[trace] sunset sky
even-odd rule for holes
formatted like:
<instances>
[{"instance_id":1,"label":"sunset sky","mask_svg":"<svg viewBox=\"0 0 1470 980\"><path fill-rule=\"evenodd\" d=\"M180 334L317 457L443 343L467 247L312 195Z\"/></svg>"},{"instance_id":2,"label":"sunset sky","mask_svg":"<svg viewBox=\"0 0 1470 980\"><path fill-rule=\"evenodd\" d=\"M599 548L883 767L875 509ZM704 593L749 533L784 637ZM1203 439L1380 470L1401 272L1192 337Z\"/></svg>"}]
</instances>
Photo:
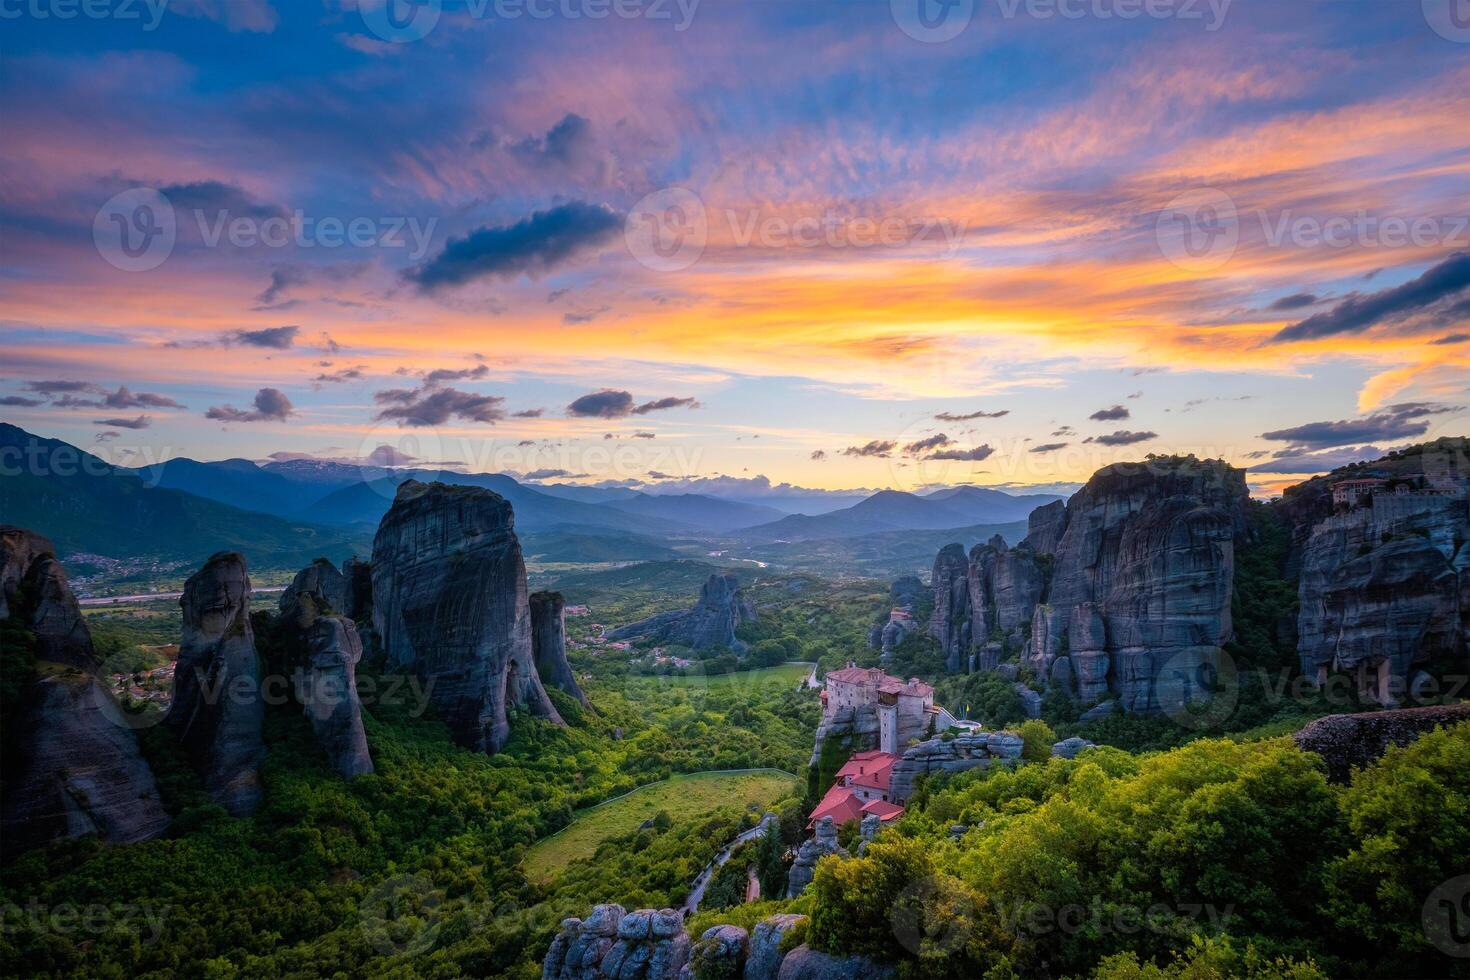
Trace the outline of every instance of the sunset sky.
<instances>
[{"instance_id":1,"label":"sunset sky","mask_svg":"<svg viewBox=\"0 0 1470 980\"><path fill-rule=\"evenodd\" d=\"M897 0L663 0L640 16L574 17L613 0L558 0L536 18L505 2L433 4L401 31L378 0L173 0L164 7L96 1L112 16L59 18L54 0L9 0L0 63L0 418L102 453L261 459L282 452L353 458L385 443L425 460L578 479L757 478L823 489L948 484L1071 486L1102 464L1155 452L1197 452L1249 467L1262 494L1343 461L1470 428L1470 25L1440 18L1435 0L1157 3L1172 16L1120 17L1129 0L1055 4L960 0L937 39Z\"/></svg>"}]
</instances>

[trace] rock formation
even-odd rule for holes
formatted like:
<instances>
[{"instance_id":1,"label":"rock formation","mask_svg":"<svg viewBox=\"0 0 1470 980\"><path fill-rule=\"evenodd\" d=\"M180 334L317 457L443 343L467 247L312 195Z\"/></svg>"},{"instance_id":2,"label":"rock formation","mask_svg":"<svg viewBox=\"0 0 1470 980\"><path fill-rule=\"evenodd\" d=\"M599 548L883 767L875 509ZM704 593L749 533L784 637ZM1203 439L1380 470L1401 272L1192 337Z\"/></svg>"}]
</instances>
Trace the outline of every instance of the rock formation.
<instances>
[{"instance_id":1,"label":"rock formation","mask_svg":"<svg viewBox=\"0 0 1470 980\"><path fill-rule=\"evenodd\" d=\"M644 909L628 912L620 905L597 905L586 920L570 918L564 920L543 961L542 980L603 980L608 977L623 980L675 980L685 968L689 959L691 944L679 913L671 909L654 910Z\"/></svg>"},{"instance_id":2,"label":"rock formation","mask_svg":"<svg viewBox=\"0 0 1470 980\"><path fill-rule=\"evenodd\" d=\"M1324 716L1313 721L1292 736L1300 749L1317 753L1324 759L1330 777L1336 782L1347 782L1353 769L1366 767L1383 755L1389 745L1406 745L1435 728L1470 723L1470 704L1462 704Z\"/></svg>"},{"instance_id":3,"label":"rock formation","mask_svg":"<svg viewBox=\"0 0 1470 980\"><path fill-rule=\"evenodd\" d=\"M950 738L936 737L906 749L894 765L890 779L889 800L904 805L912 794L919 777L931 772L956 773L978 768L987 768L993 764L1019 760L1022 747L1021 737L1013 733L973 731Z\"/></svg>"},{"instance_id":4,"label":"rock formation","mask_svg":"<svg viewBox=\"0 0 1470 980\"><path fill-rule=\"evenodd\" d=\"M1054 743L1051 750L1053 756L1069 759L1073 758L1084 749L1094 747L1095 743L1078 736L1074 736Z\"/></svg>"},{"instance_id":5,"label":"rock formation","mask_svg":"<svg viewBox=\"0 0 1470 980\"><path fill-rule=\"evenodd\" d=\"M801 843L792 866L788 872L787 898L797 898L811 882L816 864L822 857L835 854L847 858L847 853L838 843L837 829L831 816L823 816L816 823L813 836Z\"/></svg>"},{"instance_id":6,"label":"rock formation","mask_svg":"<svg viewBox=\"0 0 1470 980\"><path fill-rule=\"evenodd\" d=\"M1470 537L1470 504L1464 497L1379 493L1367 504L1328 517L1313 527L1305 542L1300 563L1298 649L1302 674L1320 682L1332 671L1356 674L1361 695L1389 705L1403 700L1413 669L1440 657L1463 657L1466 645L1466 620L1470 612L1462 598L1470 589L1470 552L1463 543Z\"/></svg>"},{"instance_id":7,"label":"rock formation","mask_svg":"<svg viewBox=\"0 0 1470 980\"><path fill-rule=\"evenodd\" d=\"M535 665L543 683L555 686L576 699L586 708L590 704L577 683L567 659L565 633L565 600L561 593L542 591L530 595L529 602L532 625L532 636Z\"/></svg>"},{"instance_id":8,"label":"rock formation","mask_svg":"<svg viewBox=\"0 0 1470 980\"><path fill-rule=\"evenodd\" d=\"M930 627L944 647L951 670L992 668L1001 657L1018 656L1044 680L1089 702L1112 692L1127 711L1148 715L1193 698L1231 633L1230 603L1236 541L1244 536L1247 493L1242 472L1221 462L1164 456L1135 464L1116 464L1102 469L1063 507L1055 502L1032 512L1027 539L1013 549L997 538L975 548L966 560L958 544L945 547L935 562L935 613Z\"/></svg>"},{"instance_id":9,"label":"rock formation","mask_svg":"<svg viewBox=\"0 0 1470 980\"><path fill-rule=\"evenodd\" d=\"M207 792L234 816L252 814L262 800L258 769L265 752L262 737L264 706L261 694L258 659L249 614L251 586L244 558L234 551L214 554L203 567L186 581L180 604L182 611L182 638L174 676L173 693L166 721L203 775Z\"/></svg>"},{"instance_id":10,"label":"rock formation","mask_svg":"<svg viewBox=\"0 0 1470 980\"><path fill-rule=\"evenodd\" d=\"M902 576L890 585L889 604L879 615L869 631L868 641L871 648L880 651L885 663L907 636L917 628L916 616L920 597L926 588L917 576Z\"/></svg>"},{"instance_id":11,"label":"rock formation","mask_svg":"<svg viewBox=\"0 0 1470 980\"><path fill-rule=\"evenodd\" d=\"M757 615L753 605L740 588L736 576L731 573L713 573L702 587L699 600L691 610L663 613L608 631L607 639L615 641L646 639L655 642L677 644L695 649L727 648L739 653L744 651L746 645L736 637L736 628L742 623L756 619Z\"/></svg>"},{"instance_id":12,"label":"rock formation","mask_svg":"<svg viewBox=\"0 0 1470 980\"><path fill-rule=\"evenodd\" d=\"M783 960L781 945L788 935L807 922L807 916L790 913L779 913L763 920L755 926L749 937L747 958L745 962L743 976L744 980L777 980Z\"/></svg>"},{"instance_id":13,"label":"rock formation","mask_svg":"<svg viewBox=\"0 0 1470 980\"><path fill-rule=\"evenodd\" d=\"M557 724L564 724L546 694L536 668L525 571L510 504L494 492L480 488L409 480L401 485L375 536L372 564L373 623L391 666L411 671L424 680L432 702L459 745L482 751L498 752L509 736L508 710L518 707Z\"/></svg>"},{"instance_id":14,"label":"rock formation","mask_svg":"<svg viewBox=\"0 0 1470 980\"><path fill-rule=\"evenodd\" d=\"M298 573L279 601L281 616L298 698L333 768L346 777L374 771L364 733L355 669L363 654L362 643L349 612L355 604L351 580L324 559L318 559Z\"/></svg>"},{"instance_id":15,"label":"rock formation","mask_svg":"<svg viewBox=\"0 0 1470 980\"><path fill-rule=\"evenodd\" d=\"M141 755L135 733L95 672L98 666L90 635L50 541L40 535L12 526L0 526L0 619L16 622L33 635L36 670L17 700L13 744L5 746L8 762L4 798L0 810L0 842L7 851L17 851L58 838L94 833L111 842L125 843L145 840L162 832L169 823L150 769Z\"/></svg>"}]
</instances>

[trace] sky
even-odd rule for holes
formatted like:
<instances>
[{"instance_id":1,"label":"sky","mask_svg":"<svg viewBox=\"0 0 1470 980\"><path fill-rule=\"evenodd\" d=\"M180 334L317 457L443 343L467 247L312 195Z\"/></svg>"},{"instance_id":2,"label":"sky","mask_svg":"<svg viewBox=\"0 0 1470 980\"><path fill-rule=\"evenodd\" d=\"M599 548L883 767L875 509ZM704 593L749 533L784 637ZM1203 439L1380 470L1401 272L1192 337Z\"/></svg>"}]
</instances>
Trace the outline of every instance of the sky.
<instances>
[{"instance_id":1,"label":"sky","mask_svg":"<svg viewBox=\"0 0 1470 980\"><path fill-rule=\"evenodd\" d=\"M729 478L828 489L951 485L1072 488L1103 464L1167 451L1223 458L1251 470L1256 493L1402 445L1470 429L1470 27L1449 0L841 0L0 0L5 39L0 70L0 418L122 461L365 455L382 444L415 459L556 479L688 486Z\"/></svg>"}]
</instances>

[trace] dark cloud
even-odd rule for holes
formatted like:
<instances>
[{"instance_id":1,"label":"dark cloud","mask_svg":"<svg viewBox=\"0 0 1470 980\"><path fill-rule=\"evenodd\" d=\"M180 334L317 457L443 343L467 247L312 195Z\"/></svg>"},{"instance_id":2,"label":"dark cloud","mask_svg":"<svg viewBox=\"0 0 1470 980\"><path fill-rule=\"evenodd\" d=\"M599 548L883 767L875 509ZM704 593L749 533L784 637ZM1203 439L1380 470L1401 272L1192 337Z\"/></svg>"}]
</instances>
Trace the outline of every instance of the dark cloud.
<instances>
[{"instance_id":1,"label":"dark cloud","mask_svg":"<svg viewBox=\"0 0 1470 980\"><path fill-rule=\"evenodd\" d=\"M1326 472L1361 461L1380 458L1384 453L1378 447L1369 445L1316 452L1293 449L1283 449L1270 454L1272 459L1249 467L1250 472L1296 474L1306 474Z\"/></svg>"},{"instance_id":2,"label":"dark cloud","mask_svg":"<svg viewBox=\"0 0 1470 980\"><path fill-rule=\"evenodd\" d=\"M942 412L932 416L937 420L951 422L967 421L980 418L998 418L1010 414L1010 410L986 411L981 410L963 414L958 414L947 412Z\"/></svg>"},{"instance_id":3,"label":"dark cloud","mask_svg":"<svg viewBox=\"0 0 1470 980\"><path fill-rule=\"evenodd\" d=\"M540 480L560 478L581 478L587 474L574 473L565 469L548 468L534 470L523 475L526 480Z\"/></svg>"},{"instance_id":4,"label":"dark cloud","mask_svg":"<svg viewBox=\"0 0 1470 980\"><path fill-rule=\"evenodd\" d=\"M847 456L887 458L897 446L896 441L880 440L873 440L862 446L849 446L843 450L842 454Z\"/></svg>"},{"instance_id":5,"label":"dark cloud","mask_svg":"<svg viewBox=\"0 0 1470 980\"><path fill-rule=\"evenodd\" d=\"M254 398L252 410L241 410L229 405L210 407L206 413L206 418L228 422L284 421L294 413L293 405L284 393L274 388L260 388Z\"/></svg>"},{"instance_id":6,"label":"dark cloud","mask_svg":"<svg viewBox=\"0 0 1470 980\"><path fill-rule=\"evenodd\" d=\"M1064 425L1051 433L1052 436L1057 437L1071 436L1076 434L1074 429L1068 425Z\"/></svg>"},{"instance_id":7,"label":"dark cloud","mask_svg":"<svg viewBox=\"0 0 1470 980\"><path fill-rule=\"evenodd\" d=\"M298 267L282 267L272 271L270 284L257 298L257 302L265 307L278 303L289 289L308 283L309 278L304 268Z\"/></svg>"},{"instance_id":8,"label":"dark cloud","mask_svg":"<svg viewBox=\"0 0 1470 980\"><path fill-rule=\"evenodd\" d=\"M699 402L693 398L667 397L636 405L630 392L612 389L603 389L579 397L567 406L567 413L574 417L621 418L630 415L644 415L652 412L680 407L699 408Z\"/></svg>"},{"instance_id":9,"label":"dark cloud","mask_svg":"<svg viewBox=\"0 0 1470 980\"><path fill-rule=\"evenodd\" d=\"M1065 448L1071 444L1065 442L1060 443L1051 443L1041 444L1030 448L1028 452L1035 453L1043 453L1055 451Z\"/></svg>"},{"instance_id":10,"label":"dark cloud","mask_svg":"<svg viewBox=\"0 0 1470 980\"><path fill-rule=\"evenodd\" d=\"M1284 328L1274 336L1273 342L1307 340L1365 330L1408 313L1427 307L1470 286L1470 252L1461 252L1453 255L1408 283L1366 295L1353 295L1332 308Z\"/></svg>"},{"instance_id":11,"label":"dark cloud","mask_svg":"<svg viewBox=\"0 0 1470 980\"><path fill-rule=\"evenodd\" d=\"M1140 431L1118 430L1112 433L1088 438L1083 442L1111 446L1124 446L1151 440L1157 438L1157 434L1151 431Z\"/></svg>"},{"instance_id":12,"label":"dark cloud","mask_svg":"<svg viewBox=\"0 0 1470 980\"><path fill-rule=\"evenodd\" d=\"M816 461L826 460L828 454L823 450L819 449L813 451L810 455L810 459Z\"/></svg>"},{"instance_id":13,"label":"dark cloud","mask_svg":"<svg viewBox=\"0 0 1470 980\"><path fill-rule=\"evenodd\" d=\"M631 438L638 439L651 440L656 438L656 434L652 432L640 431L632 433Z\"/></svg>"},{"instance_id":14,"label":"dark cloud","mask_svg":"<svg viewBox=\"0 0 1470 980\"><path fill-rule=\"evenodd\" d=\"M95 384L87 382L62 380L28 382L25 386L26 390L48 396L65 393L78 393L82 392L99 394L106 391Z\"/></svg>"},{"instance_id":15,"label":"dark cloud","mask_svg":"<svg viewBox=\"0 0 1470 980\"><path fill-rule=\"evenodd\" d=\"M378 420L397 420L402 425L420 427L444 424L452 418L458 418L464 421L493 424L505 418L503 397L479 395L450 388L436 388L426 387L417 391L391 390L377 393L374 398L380 403L394 403L374 417Z\"/></svg>"},{"instance_id":16,"label":"dark cloud","mask_svg":"<svg viewBox=\"0 0 1470 980\"><path fill-rule=\"evenodd\" d=\"M93 425L135 430L145 429L151 426L152 422L151 418L145 415L141 415L134 418L113 418L93 420Z\"/></svg>"},{"instance_id":17,"label":"dark cloud","mask_svg":"<svg viewBox=\"0 0 1470 980\"><path fill-rule=\"evenodd\" d=\"M258 347L284 350L292 347L300 331L299 326L282 326L253 330L236 330L226 336L226 343L233 342Z\"/></svg>"},{"instance_id":18,"label":"dark cloud","mask_svg":"<svg viewBox=\"0 0 1470 980\"><path fill-rule=\"evenodd\" d=\"M1430 428L1426 417L1455 411L1454 407L1428 403L1398 403L1363 418L1308 423L1294 427L1262 433L1260 438L1288 443L1304 449L1321 449L1373 441L1401 440L1423 435Z\"/></svg>"},{"instance_id":19,"label":"dark cloud","mask_svg":"<svg viewBox=\"0 0 1470 980\"><path fill-rule=\"evenodd\" d=\"M681 398L675 397L666 397L642 404L632 409L632 414L643 415L655 411L684 407L691 409L700 408L700 403L692 397Z\"/></svg>"},{"instance_id":20,"label":"dark cloud","mask_svg":"<svg viewBox=\"0 0 1470 980\"><path fill-rule=\"evenodd\" d=\"M944 433L940 433L933 436L904 445L903 452L910 454L918 454L952 444L954 441Z\"/></svg>"},{"instance_id":21,"label":"dark cloud","mask_svg":"<svg viewBox=\"0 0 1470 980\"><path fill-rule=\"evenodd\" d=\"M1430 342L1435 345L1454 345L1470 341L1470 334L1464 333L1453 333Z\"/></svg>"},{"instance_id":22,"label":"dark cloud","mask_svg":"<svg viewBox=\"0 0 1470 980\"><path fill-rule=\"evenodd\" d=\"M106 407L121 409L141 407L158 408L175 408L182 409L187 407L168 396L147 392L132 392L125 386L120 386L116 392L110 393L102 400Z\"/></svg>"},{"instance_id":23,"label":"dark cloud","mask_svg":"<svg viewBox=\"0 0 1470 980\"><path fill-rule=\"evenodd\" d=\"M186 408L169 396L148 392L133 392L123 384L114 392L94 383L77 381L41 381L27 383L26 389L52 399L52 406L62 408L106 408L119 409L142 408ZM76 398L75 394L84 394L100 396L92 399Z\"/></svg>"},{"instance_id":24,"label":"dark cloud","mask_svg":"<svg viewBox=\"0 0 1470 980\"><path fill-rule=\"evenodd\" d=\"M426 386L436 386L447 381L484 379L489 373L488 366L482 364L473 368L461 369L440 369L429 372L425 377L424 382Z\"/></svg>"},{"instance_id":25,"label":"dark cloud","mask_svg":"<svg viewBox=\"0 0 1470 980\"><path fill-rule=\"evenodd\" d=\"M518 411L513 413L512 417L517 418L531 419L543 417L544 409L538 408Z\"/></svg>"},{"instance_id":26,"label":"dark cloud","mask_svg":"<svg viewBox=\"0 0 1470 980\"><path fill-rule=\"evenodd\" d=\"M361 379L364 375L363 369L355 367L340 369L336 371L317 375L312 381L319 383L344 383L349 381Z\"/></svg>"},{"instance_id":27,"label":"dark cloud","mask_svg":"<svg viewBox=\"0 0 1470 980\"><path fill-rule=\"evenodd\" d=\"M0 406L17 407L36 407L44 404L43 400L27 398L22 396L6 396L0 398Z\"/></svg>"},{"instance_id":28,"label":"dark cloud","mask_svg":"<svg viewBox=\"0 0 1470 980\"><path fill-rule=\"evenodd\" d=\"M537 276L570 261L612 239L622 227L622 218L608 206L572 201L532 215L511 225L481 228L461 238L451 239L439 255L407 273L407 278L426 291L461 285L483 277L530 275Z\"/></svg>"},{"instance_id":29,"label":"dark cloud","mask_svg":"<svg viewBox=\"0 0 1470 980\"><path fill-rule=\"evenodd\" d=\"M1129 409L1121 405L1114 405L1109 408L1103 409L1093 413L1088 417L1092 420L1097 421L1115 421L1124 420L1130 418L1131 414Z\"/></svg>"},{"instance_id":30,"label":"dark cloud","mask_svg":"<svg viewBox=\"0 0 1470 980\"><path fill-rule=\"evenodd\" d=\"M1284 311L1298 309L1314 305L1318 302L1318 297L1313 294L1305 293L1299 293L1282 297L1271 303L1268 308L1274 311Z\"/></svg>"},{"instance_id":31,"label":"dark cloud","mask_svg":"<svg viewBox=\"0 0 1470 980\"><path fill-rule=\"evenodd\" d=\"M273 217L284 217L287 213L278 205L259 201L237 186L218 181L203 181L194 183L169 185L158 188L177 210L190 212L197 211L206 212L206 218L216 218L220 212L227 212L230 218L246 217L261 220Z\"/></svg>"},{"instance_id":32,"label":"dark cloud","mask_svg":"<svg viewBox=\"0 0 1470 980\"><path fill-rule=\"evenodd\" d=\"M968 461L982 461L992 456L995 450L988 445L983 445L966 450L948 449L932 453L925 458L931 460Z\"/></svg>"}]
</instances>

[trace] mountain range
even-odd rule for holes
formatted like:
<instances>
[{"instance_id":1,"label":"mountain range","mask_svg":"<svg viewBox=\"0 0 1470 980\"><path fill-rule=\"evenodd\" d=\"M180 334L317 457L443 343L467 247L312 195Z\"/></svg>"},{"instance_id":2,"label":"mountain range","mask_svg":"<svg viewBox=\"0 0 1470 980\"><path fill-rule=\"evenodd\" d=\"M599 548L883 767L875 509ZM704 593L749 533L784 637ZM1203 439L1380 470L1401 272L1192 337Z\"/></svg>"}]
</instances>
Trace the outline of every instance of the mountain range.
<instances>
[{"instance_id":1,"label":"mountain range","mask_svg":"<svg viewBox=\"0 0 1470 980\"><path fill-rule=\"evenodd\" d=\"M0 508L9 520L42 528L67 552L197 559L226 546L244 549L257 562L359 553L392 502L397 486L409 478L490 488L512 503L519 531L544 535L549 553L619 555L630 549L644 557L662 556L669 540L732 537L748 542L838 539L894 531L957 528L1022 521L1033 508L1059 498L1051 495L1016 496L987 488L961 487L921 495L885 490L827 512L834 499L810 497L813 513L794 513L760 501L696 493L658 494L630 489L523 483L505 474L362 466L331 460L290 459L260 464L241 458L205 462L181 457L141 467L116 466L73 446L0 422L0 451L24 464L7 467L0 485ZM75 461L68 467L23 462L60 459ZM614 538L617 544L588 545L597 536ZM789 507L809 498L795 497L781 501Z\"/></svg>"}]
</instances>

